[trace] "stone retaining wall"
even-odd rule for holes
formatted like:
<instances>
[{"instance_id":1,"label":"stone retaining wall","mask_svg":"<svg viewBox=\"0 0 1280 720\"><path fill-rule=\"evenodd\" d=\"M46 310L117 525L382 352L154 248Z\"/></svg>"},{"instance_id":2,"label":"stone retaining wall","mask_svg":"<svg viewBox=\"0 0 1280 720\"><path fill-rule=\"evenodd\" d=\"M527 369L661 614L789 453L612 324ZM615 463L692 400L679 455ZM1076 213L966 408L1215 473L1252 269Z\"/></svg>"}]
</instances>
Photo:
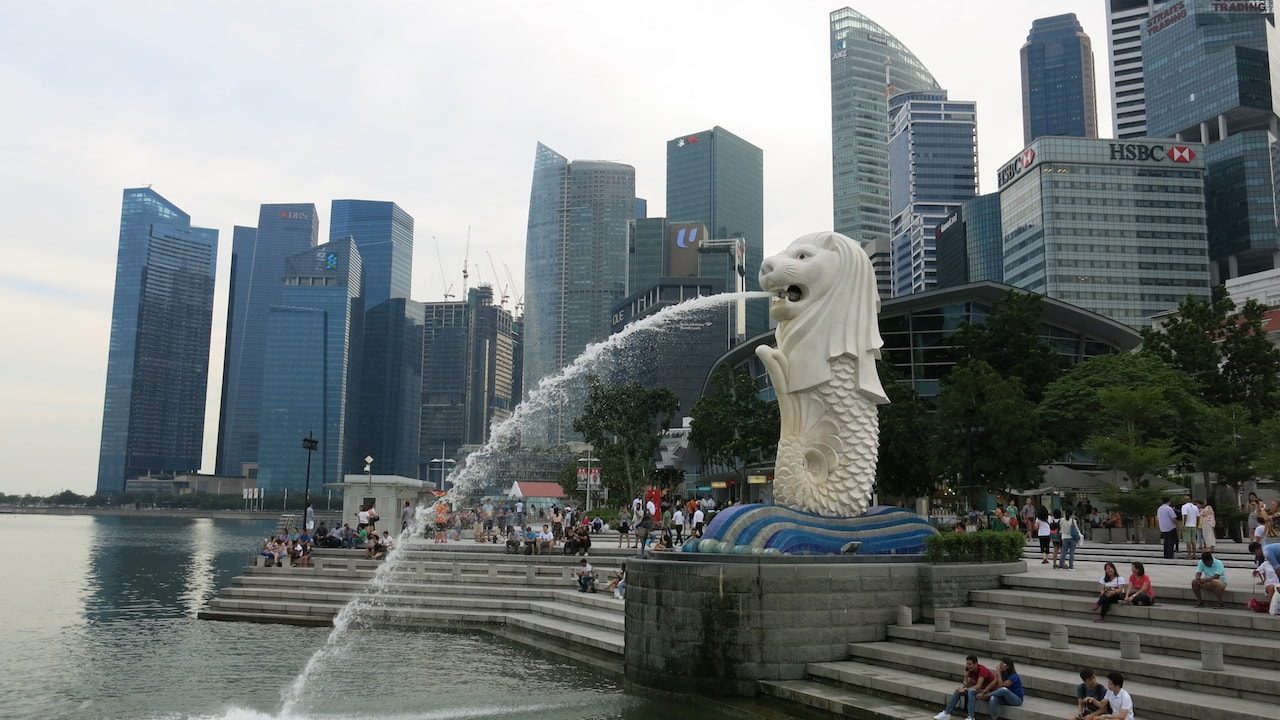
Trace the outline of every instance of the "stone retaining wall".
<instances>
[{"instance_id":1,"label":"stone retaining wall","mask_svg":"<svg viewBox=\"0 0 1280 720\"><path fill-rule=\"evenodd\" d=\"M628 685L679 693L703 693L755 696L759 680L803 679L807 663L847 659L849 643L884 639L886 625L894 622L898 606L909 606L917 619L940 602L950 603L971 589L998 587L1000 573L1025 571L1025 563L933 567L924 563L817 558L764 558L736 556L722 559L628 560L625 633L625 670Z\"/></svg>"}]
</instances>

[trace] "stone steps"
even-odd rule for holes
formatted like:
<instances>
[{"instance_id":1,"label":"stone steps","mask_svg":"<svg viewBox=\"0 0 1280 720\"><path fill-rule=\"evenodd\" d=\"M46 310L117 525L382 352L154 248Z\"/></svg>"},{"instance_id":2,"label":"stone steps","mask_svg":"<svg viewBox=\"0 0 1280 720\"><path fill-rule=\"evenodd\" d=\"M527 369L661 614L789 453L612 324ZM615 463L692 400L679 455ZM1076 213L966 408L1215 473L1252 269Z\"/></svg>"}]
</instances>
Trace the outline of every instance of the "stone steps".
<instances>
[{"instance_id":1,"label":"stone steps","mask_svg":"<svg viewBox=\"0 0 1280 720\"><path fill-rule=\"evenodd\" d=\"M1103 543L1088 543L1084 546L1076 548L1075 563L1101 563L1111 561L1118 563L1122 560L1127 562L1136 560L1148 565L1180 565L1190 568L1195 566L1196 561L1188 559L1183 554L1171 559L1165 559L1161 548L1157 547L1124 543L1107 544ZM1241 551L1215 552L1215 557L1223 560L1225 567L1252 570L1254 566L1252 555L1241 549ZM1023 558L1030 563L1039 563L1042 556L1038 544L1027 545L1024 551Z\"/></svg>"},{"instance_id":2,"label":"stone steps","mask_svg":"<svg viewBox=\"0 0 1280 720\"><path fill-rule=\"evenodd\" d=\"M1107 617L1135 624L1159 625L1167 627L1178 624L1187 624L1224 633L1251 635L1265 633L1280 642L1280 623L1265 614L1254 613L1238 605L1221 609L1159 604L1148 607L1113 605ZM1063 616L1092 617L1093 598L1047 591L1013 590L1001 589L997 590L976 590L969 593L969 605L976 607L1039 611L1049 616L1045 621L1051 623Z\"/></svg>"},{"instance_id":3,"label":"stone steps","mask_svg":"<svg viewBox=\"0 0 1280 720\"><path fill-rule=\"evenodd\" d=\"M1071 593L1089 598L1091 603L1097 597L1099 585L1096 580L1036 576L1025 574L1012 574L1001 577L1003 588L1051 591L1062 593ZM1195 600L1188 581L1187 587L1162 585L1155 587L1158 604L1191 605ZM1253 594L1253 590L1235 588L1226 590L1225 598L1228 605L1243 606Z\"/></svg>"},{"instance_id":4,"label":"stone steps","mask_svg":"<svg viewBox=\"0 0 1280 720\"><path fill-rule=\"evenodd\" d=\"M913 704L905 704L892 699L855 691L847 687L811 680L782 680L778 681L761 681L760 686L761 693L768 698L819 713L821 717L852 717L864 720L933 720L934 713Z\"/></svg>"},{"instance_id":5,"label":"stone steps","mask_svg":"<svg viewBox=\"0 0 1280 720\"><path fill-rule=\"evenodd\" d=\"M444 596L421 593L388 592L380 596L380 604L428 609L465 609L510 612L531 612L621 632L624 626L624 618L620 608L613 610L586 607L561 600L543 601L509 599L482 595L478 593L466 596ZM260 601L275 601L309 605L319 603L334 604L334 615L355 593L348 591L320 591L312 589L283 589L241 588L231 587L210 602L210 609L243 609L254 606L242 604Z\"/></svg>"},{"instance_id":6,"label":"stone steps","mask_svg":"<svg viewBox=\"0 0 1280 720\"><path fill-rule=\"evenodd\" d=\"M956 678L939 678L918 674L915 669L905 671L854 660L827 663L813 663L807 669L810 680L831 685L856 695L869 694L891 699L905 709L915 707L915 714L905 714L900 717L923 720L930 719L945 706L957 684ZM1001 717L1016 720L1061 720L1072 714L1073 706L1028 695L1021 707L1001 706ZM846 716L860 717L855 698L853 706L841 712ZM979 711L985 714L987 705L979 702ZM761 683L766 686L772 683Z\"/></svg>"},{"instance_id":7,"label":"stone steps","mask_svg":"<svg viewBox=\"0 0 1280 720\"><path fill-rule=\"evenodd\" d=\"M1137 634L1144 653L1149 651L1189 658L1199 658L1201 645L1204 641L1221 642L1226 661L1264 666L1269 663L1280 664L1280 643L1263 633L1256 635L1229 635L1213 630L1207 631L1184 625L1175 628L1130 623L1121 618L1104 624L1097 624L1088 619L1071 617L1050 617L1040 613L1011 610L1007 608L962 607L949 609L953 628L968 627L984 635L992 618L1005 619L1007 634L1035 638L1038 643L1047 644L1052 625L1066 625L1071 644L1113 646L1122 632Z\"/></svg>"},{"instance_id":8,"label":"stone steps","mask_svg":"<svg viewBox=\"0 0 1280 720\"><path fill-rule=\"evenodd\" d=\"M1264 717L1274 717L1276 706L1273 702L1218 696L1208 703L1203 693L1173 687L1153 685L1126 677L1125 687L1134 698L1135 715L1154 720L1249 720ZM910 673L914 681L923 670L930 677L953 687L963 672L965 651L899 644L894 642L850 644L852 659L889 672ZM1032 663L1016 663L1027 694L1027 705L1032 699L1051 702L1066 710L1073 704L1075 688L1080 681L1075 667L1048 667ZM1227 673L1205 673L1216 678Z\"/></svg>"},{"instance_id":9,"label":"stone steps","mask_svg":"<svg viewBox=\"0 0 1280 720\"><path fill-rule=\"evenodd\" d=\"M891 626L886 629L889 640L921 648L946 651L951 657L962 657L971 652L989 658L1012 657L1020 668L1025 664L1069 670L1088 667L1099 673L1103 669L1120 671L1129 679L1149 685L1170 687L1202 693L1254 699L1264 698L1272 702L1280 702L1280 688L1274 668L1228 662L1220 672L1205 672L1199 658L1154 654L1144 647L1142 660L1122 659L1117 641L1104 645L1073 644L1067 649L1053 649L1044 641L1029 643L1018 637L1003 641L991 640L985 629L953 626L950 632L939 632L931 625L914 625L905 627Z\"/></svg>"},{"instance_id":10,"label":"stone steps","mask_svg":"<svg viewBox=\"0 0 1280 720\"><path fill-rule=\"evenodd\" d=\"M388 586L399 594L462 595L466 596L483 595L523 599L540 599L551 597L563 602L610 610L619 613L623 612L624 603L602 590L596 593L580 593L573 587L556 590L527 587L441 583L393 582ZM230 587L225 592L238 588L254 588L271 589L280 587L319 590L343 590L355 593L366 586L366 580L313 578L299 577L286 580L279 578L247 575L234 578Z\"/></svg>"},{"instance_id":11,"label":"stone steps","mask_svg":"<svg viewBox=\"0 0 1280 720\"><path fill-rule=\"evenodd\" d=\"M507 585L514 587L563 587L571 585L574 581L571 567L545 569L529 567L536 572L501 573L490 572L489 568L459 566L455 575L453 567L435 569L431 568L405 567L391 573L388 578L393 581L466 582ZM374 576L376 568L372 567L350 570L340 567L322 565L314 568L264 567L247 567L245 576L283 577L332 579L337 578L361 579L367 581ZM613 569L597 567L597 576L602 582Z\"/></svg>"}]
</instances>

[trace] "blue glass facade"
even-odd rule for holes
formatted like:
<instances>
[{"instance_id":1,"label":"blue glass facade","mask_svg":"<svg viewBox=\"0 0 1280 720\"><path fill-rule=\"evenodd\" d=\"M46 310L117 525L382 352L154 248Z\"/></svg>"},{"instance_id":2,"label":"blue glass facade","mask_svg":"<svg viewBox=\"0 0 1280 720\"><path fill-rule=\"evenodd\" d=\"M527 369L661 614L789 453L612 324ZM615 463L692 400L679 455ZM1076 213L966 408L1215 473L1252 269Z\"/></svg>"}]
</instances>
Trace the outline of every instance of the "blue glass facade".
<instances>
[{"instance_id":1,"label":"blue glass facade","mask_svg":"<svg viewBox=\"0 0 1280 720\"><path fill-rule=\"evenodd\" d=\"M151 472L188 472L200 469L203 436L218 231L191 227L189 215L150 188L130 188L123 192L97 483L98 493L121 492L127 479Z\"/></svg>"},{"instance_id":2,"label":"blue glass facade","mask_svg":"<svg viewBox=\"0 0 1280 720\"><path fill-rule=\"evenodd\" d=\"M438 480L441 467L430 462L433 458L453 458L465 441L466 430L467 370L468 336L466 302L424 302L424 343L421 400L421 426L419 479Z\"/></svg>"},{"instance_id":3,"label":"blue glass facade","mask_svg":"<svg viewBox=\"0 0 1280 720\"><path fill-rule=\"evenodd\" d=\"M635 169L629 165L599 161L570 161L539 142L537 146L531 193L526 248L523 388L532 389L543 378L554 373L577 357L590 344L609 336L612 307L624 296L627 279L628 229L635 212ZM542 439L552 446L570 437L569 422L575 411L567 406L556 420L546 424L552 436Z\"/></svg>"},{"instance_id":4,"label":"blue glass facade","mask_svg":"<svg viewBox=\"0 0 1280 720\"><path fill-rule=\"evenodd\" d=\"M411 294L414 222L412 217L393 202L343 199L332 201L329 240L353 239L360 252L364 274L363 283L366 307L374 307L392 298L408 298Z\"/></svg>"},{"instance_id":5,"label":"blue glass facade","mask_svg":"<svg viewBox=\"0 0 1280 720\"><path fill-rule=\"evenodd\" d=\"M903 43L869 18L846 6L830 14L833 205L835 230L866 245L877 240L888 241L891 234L889 204L889 164L885 122L888 95L913 90L936 89L940 86L928 70Z\"/></svg>"},{"instance_id":6,"label":"blue glass facade","mask_svg":"<svg viewBox=\"0 0 1280 720\"><path fill-rule=\"evenodd\" d=\"M713 238L743 237L746 241L747 290L759 290L758 276L763 257L763 153L761 149L719 126L712 129L675 138L667 142L666 211L669 222L690 221L704 224ZM768 327L768 300L754 300L747 303L748 334L764 332Z\"/></svg>"},{"instance_id":7,"label":"blue glass facade","mask_svg":"<svg viewBox=\"0 0 1280 720\"><path fill-rule=\"evenodd\" d=\"M361 259L353 241L330 242L286 258L281 303L269 309L267 325L268 340L264 363L258 484L268 492L302 491L306 480L307 454L300 441L312 431L321 443L311 459L311 487L317 490L322 482L341 482L345 470L361 465L358 452L349 452L357 410L353 395L358 384L363 318L361 295Z\"/></svg>"},{"instance_id":8,"label":"blue glass facade","mask_svg":"<svg viewBox=\"0 0 1280 720\"><path fill-rule=\"evenodd\" d=\"M1280 51L1273 15L1257 12L1216 12L1209 3L1188 0L1158 5L1142 30L1148 135L1204 143L1205 187L1210 257L1217 281L1276 267L1280 249L1275 216L1275 187L1271 145L1280 129L1272 78L1280 78Z\"/></svg>"},{"instance_id":9,"label":"blue glass facade","mask_svg":"<svg viewBox=\"0 0 1280 720\"><path fill-rule=\"evenodd\" d=\"M891 281L895 297L924 291L936 285L936 240L938 227L965 201L975 197L977 188L976 103L964 101L949 101L945 90L902 92L889 99L889 193L892 218L891 257Z\"/></svg>"},{"instance_id":10,"label":"blue glass facade","mask_svg":"<svg viewBox=\"0 0 1280 720\"><path fill-rule=\"evenodd\" d=\"M629 229L628 254L628 276L627 289L628 293L634 292L643 286L653 282L663 275L664 265L664 246L666 235L666 218L645 218L634 220Z\"/></svg>"},{"instance_id":11,"label":"blue glass facade","mask_svg":"<svg viewBox=\"0 0 1280 720\"><path fill-rule=\"evenodd\" d=\"M488 442L493 425L509 417L519 399L515 379L515 340L512 329L513 321L511 313L504 307L493 304L493 288L488 285L468 290L467 310L467 328L469 347L466 391L466 443L479 445Z\"/></svg>"},{"instance_id":12,"label":"blue glass facade","mask_svg":"<svg viewBox=\"0 0 1280 720\"><path fill-rule=\"evenodd\" d=\"M244 474L245 467L258 461L263 371L267 340L267 322L270 308L281 303L285 258L317 244L319 223L315 205L309 203L261 204L257 228L236 226L233 231L233 238L216 467L219 474L239 476Z\"/></svg>"},{"instance_id":13,"label":"blue glass facade","mask_svg":"<svg viewBox=\"0 0 1280 720\"><path fill-rule=\"evenodd\" d=\"M366 311L363 329L363 358L361 367L360 416L352 457L362 459L366 454L374 457L378 473L417 477L419 469L423 346L423 304L404 298L393 298Z\"/></svg>"},{"instance_id":14,"label":"blue glass facade","mask_svg":"<svg viewBox=\"0 0 1280 720\"><path fill-rule=\"evenodd\" d=\"M937 287L942 288L983 281L1003 282L1003 254L1000 200L1000 193L989 193L967 201L939 227L937 245Z\"/></svg>"},{"instance_id":15,"label":"blue glass facade","mask_svg":"<svg viewBox=\"0 0 1280 720\"><path fill-rule=\"evenodd\" d=\"M1098 136L1093 56L1090 39L1084 31L1075 13L1035 19L1026 42L1021 49L1024 145L1041 136L1069 136L1093 138Z\"/></svg>"}]
</instances>

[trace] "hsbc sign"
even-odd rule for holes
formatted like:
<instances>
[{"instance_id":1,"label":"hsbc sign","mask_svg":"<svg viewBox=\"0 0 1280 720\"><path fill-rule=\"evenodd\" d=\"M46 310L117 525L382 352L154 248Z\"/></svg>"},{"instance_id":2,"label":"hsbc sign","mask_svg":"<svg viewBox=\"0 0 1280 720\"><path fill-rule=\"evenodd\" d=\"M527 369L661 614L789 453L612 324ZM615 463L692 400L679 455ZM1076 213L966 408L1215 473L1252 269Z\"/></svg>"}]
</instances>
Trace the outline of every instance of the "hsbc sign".
<instances>
[{"instance_id":1,"label":"hsbc sign","mask_svg":"<svg viewBox=\"0 0 1280 720\"><path fill-rule=\"evenodd\" d=\"M1036 151L1032 148L1028 147L1012 160L1007 163L998 170L998 186L1002 187L1012 180L1020 175L1023 171L1032 166L1036 158Z\"/></svg>"},{"instance_id":2,"label":"hsbc sign","mask_svg":"<svg viewBox=\"0 0 1280 720\"><path fill-rule=\"evenodd\" d=\"M1110 159L1143 162L1162 162L1166 160L1181 164L1190 164L1196 157L1196 153L1193 148L1183 145L1172 145L1167 148L1162 145L1152 145L1132 143L1110 143Z\"/></svg>"}]
</instances>

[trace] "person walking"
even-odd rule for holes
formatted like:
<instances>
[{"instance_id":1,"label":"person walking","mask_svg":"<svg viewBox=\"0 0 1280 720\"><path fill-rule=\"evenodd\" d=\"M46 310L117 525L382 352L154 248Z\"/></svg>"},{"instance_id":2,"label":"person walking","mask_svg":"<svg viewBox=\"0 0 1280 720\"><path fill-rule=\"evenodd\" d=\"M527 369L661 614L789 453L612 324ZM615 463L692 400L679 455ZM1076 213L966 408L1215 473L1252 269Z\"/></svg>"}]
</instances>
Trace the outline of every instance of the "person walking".
<instances>
[{"instance_id":1,"label":"person walking","mask_svg":"<svg viewBox=\"0 0 1280 720\"><path fill-rule=\"evenodd\" d=\"M1051 564L1055 569L1059 568L1063 542L1061 530L1061 524L1063 515L1061 509L1055 509L1052 514L1049 520L1050 532L1050 539L1052 550Z\"/></svg>"},{"instance_id":2,"label":"person walking","mask_svg":"<svg viewBox=\"0 0 1280 720\"><path fill-rule=\"evenodd\" d=\"M646 546L650 532L653 528L653 516L645 509L643 508L641 518L636 524L635 532L637 540L637 546L639 550L638 557L642 559L645 557Z\"/></svg>"},{"instance_id":3,"label":"person walking","mask_svg":"<svg viewBox=\"0 0 1280 720\"><path fill-rule=\"evenodd\" d=\"M681 507L677 502L674 506L672 514L672 522L676 545L683 545L684 539L684 534L685 516Z\"/></svg>"},{"instance_id":4,"label":"person walking","mask_svg":"<svg viewBox=\"0 0 1280 720\"><path fill-rule=\"evenodd\" d=\"M1172 508L1172 498L1166 498L1156 512L1159 530L1161 534L1163 550L1163 558L1168 559L1173 559L1176 553L1178 541L1177 532L1177 512Z\"/></svg>"},{"instance_id":5,"label":"person walking","mask_svg":"<svg viewBox=\"0 0 1280 720\"><path fill-rule=\"evenodd\" d=\"M1060 569L1074 569L1075 550L1083 539L1083 534L1077 522L1074 511L1068 509L1061 523L1060 531L1062 540L1062 554L1057 566Z\"/></svg>"},{"instance_id":6,"label":"person walking","mask_svg":"<svg viewBox=\"0 0 1280 720\"><path fill-rule=\"evenodd\" d=\"M1035 529L1035 521L1038 516L1037 509L1032 500L1029 496L1021 511L1023 525L1029 541L1034 537Z\"/></svg>"},{"instance_id":7,"label":"person walking","mask_svg":"<svg viewBox=\"0 0 1280 720\"><path fill-rule=\"evenodd\" d=\"M1051 534L1051 528L1048 511L1042 506L1037 513L1034 522L1034 531L1039 540L1039 543L1042 556L1042 564L1049 564L1049 557Z\"/></svg>"}]
</instances>

